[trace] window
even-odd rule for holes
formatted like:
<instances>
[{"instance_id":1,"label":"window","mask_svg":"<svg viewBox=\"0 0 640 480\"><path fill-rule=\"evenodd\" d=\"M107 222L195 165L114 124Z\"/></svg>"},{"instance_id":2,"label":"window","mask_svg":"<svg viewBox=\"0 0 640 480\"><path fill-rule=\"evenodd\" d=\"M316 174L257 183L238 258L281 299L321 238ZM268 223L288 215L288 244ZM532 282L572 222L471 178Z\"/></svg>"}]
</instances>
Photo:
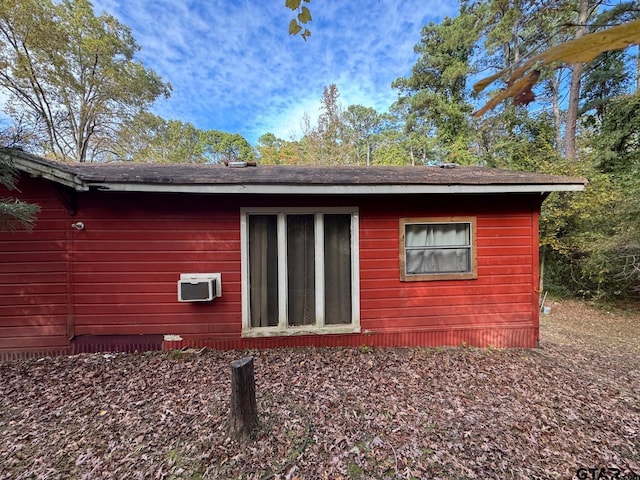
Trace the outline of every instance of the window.
<instances>
[{"instance_id":1,"label":"window","mask_svg":"<svg viewBox=\"0 0 640 480\"><path fill-rule=\"evenodd\" d=\"M477 279L476 240L476 221L474 217L450 217L448 218L408 218L400 219L400 280L405 281L419 281L461 279Z\"/></svg>"},{"instance_id":2,"label":"window","mask_svg":"<svg viewBox=\"0 0 640 480\"><path fill-rule=\"evenodd\" d=\"M285 335L303 333L345 333L359 331L358 215L356 209L324 209L320 212L302 208L278 210L257 208L242 210L241 218L243 281L243 336Z\"/></svg>"}]
</instances>

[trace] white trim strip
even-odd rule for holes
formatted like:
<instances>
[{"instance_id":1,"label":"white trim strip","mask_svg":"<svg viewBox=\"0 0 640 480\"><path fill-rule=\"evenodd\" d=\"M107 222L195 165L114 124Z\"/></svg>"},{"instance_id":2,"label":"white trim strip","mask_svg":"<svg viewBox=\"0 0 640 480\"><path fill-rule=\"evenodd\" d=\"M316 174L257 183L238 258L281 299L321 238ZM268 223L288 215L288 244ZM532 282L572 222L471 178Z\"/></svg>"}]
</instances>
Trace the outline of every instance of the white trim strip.
<instances>
[{"instance_id":1,"label":"white trim strip","mask_svg":"<svg viewBox=\"0 0 640 480\"><path fill-rule=\"evenodd\" d=\"M314 238L315 242L314 247L315 265L315 297L316 303L315 307L316 317L316 323L320 329L325 327L325 277L324 240L324 215L316 212L314 215Z\"/></svg>"},{"instance_id":2,"label":"white trim strip","mask_svg":"<svg viewBox=\"0 0 640 480\"><path fill-rule=\"evenodd\" d=\"M277 215L277 221L276 225L277 231L277 240L278 296L278 301L279 313L278 317L280 329L286 329L288 324L288 277L287 272L288 268L287 247L286 213L272 211L272 215ZM268 212L264 215L270 215Z\"/></svg>"},{"instance_id":3,"label":"white trim strip","mask_svg":"<svg viewBox=\"0 0 640 480\"><path fill-rule=\"evenodd\" d=\"M111 183L87 183L88 186L107 191L177 193L232 194L274 194L345 195L388 194L472 194L495 193L538 193L564 191L582 191L586 188L584 184L526 184L518 185L510 184L502 185L498 184L486 185L435 185L431 184L421 185L404 185L400 184L392 185L283 185L221 185L199 184L186 185L180 184Z\"/></svg>"}]
</instances>

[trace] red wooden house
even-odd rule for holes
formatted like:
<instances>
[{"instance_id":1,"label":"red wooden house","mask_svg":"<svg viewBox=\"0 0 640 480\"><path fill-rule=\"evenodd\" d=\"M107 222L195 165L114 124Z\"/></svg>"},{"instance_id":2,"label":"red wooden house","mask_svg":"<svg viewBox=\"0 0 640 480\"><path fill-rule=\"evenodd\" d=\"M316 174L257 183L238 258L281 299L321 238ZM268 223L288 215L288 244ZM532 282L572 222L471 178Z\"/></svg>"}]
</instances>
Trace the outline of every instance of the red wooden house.
<instances>
[{"instance_id":1,"label":"red wooden house","mask_svg":"<svg viewBox=\"0 0 640 480\"><path fill-rule=\"evenodd\" d=\"M505 347L535 347L538 340L538 220L542 201L549 192L583 190L582 179L472 167L335 167L267 166L237 168L214 165L113 164L69 164L52 162L17 151L2 151L20 173L18 198L39 204L42 209L33 232L0 232L0 356L109 350L152 349L207 346L220 349L292 346L406 346L467 345ZM0 192L4 198L17 192Z\"/></svg>"}]
</instances>

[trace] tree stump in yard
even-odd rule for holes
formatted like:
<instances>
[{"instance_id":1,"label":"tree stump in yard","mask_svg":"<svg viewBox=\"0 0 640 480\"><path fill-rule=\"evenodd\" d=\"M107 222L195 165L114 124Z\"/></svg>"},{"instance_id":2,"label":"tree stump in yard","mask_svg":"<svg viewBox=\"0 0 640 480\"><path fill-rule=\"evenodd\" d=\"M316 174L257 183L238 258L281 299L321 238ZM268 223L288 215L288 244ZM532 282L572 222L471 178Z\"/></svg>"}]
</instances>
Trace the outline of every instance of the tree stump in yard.
<instances>
[{"instance_id":1,"label":"tree stump in yard","mask_svg":"<svg viewBox=\"0 0 640 480\"><path fill-rule=\"evenodd\" d=\"M254 374L253 357L246 357L239 360L232 362L231 408L229 420L229 433L231 437L237 440L249 438L258 425L255 391L255 383Z\"/></svg>"}]
</instances>

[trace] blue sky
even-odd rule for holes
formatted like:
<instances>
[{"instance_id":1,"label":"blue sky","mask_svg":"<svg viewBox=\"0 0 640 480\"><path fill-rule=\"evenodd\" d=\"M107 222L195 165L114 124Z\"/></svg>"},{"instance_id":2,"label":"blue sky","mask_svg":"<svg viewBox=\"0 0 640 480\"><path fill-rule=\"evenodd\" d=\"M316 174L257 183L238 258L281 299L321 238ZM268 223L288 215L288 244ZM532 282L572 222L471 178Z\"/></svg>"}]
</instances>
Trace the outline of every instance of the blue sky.
<instances>
[{"instance_id":1,"label":"blue sky","mask_svg":"<svg viewBox=\"0 0 640 480\"><path fill-rule=\"evenodd\" d=\"M96 14L106 11L128 26L142 49L137 58L172 84L173 92L170 99L158 101L151 110L164 118L187 121L202 129L214 129L243 135L253 145L263 133L271 132L284 139L300 136L303 115L307 113L315 122L324 85L337 84L342 105L361 104L385 112L397 96L389 84L398 77L408 75L417 57L413 51L423 24L457 14L458 2L444 0L402 0L312 1L309 5L313 18L309 26L313 34L307 41L288 35L288 24L294 13L284 6L284 0L93 0Z\"/></svg>"}]
</instances>

